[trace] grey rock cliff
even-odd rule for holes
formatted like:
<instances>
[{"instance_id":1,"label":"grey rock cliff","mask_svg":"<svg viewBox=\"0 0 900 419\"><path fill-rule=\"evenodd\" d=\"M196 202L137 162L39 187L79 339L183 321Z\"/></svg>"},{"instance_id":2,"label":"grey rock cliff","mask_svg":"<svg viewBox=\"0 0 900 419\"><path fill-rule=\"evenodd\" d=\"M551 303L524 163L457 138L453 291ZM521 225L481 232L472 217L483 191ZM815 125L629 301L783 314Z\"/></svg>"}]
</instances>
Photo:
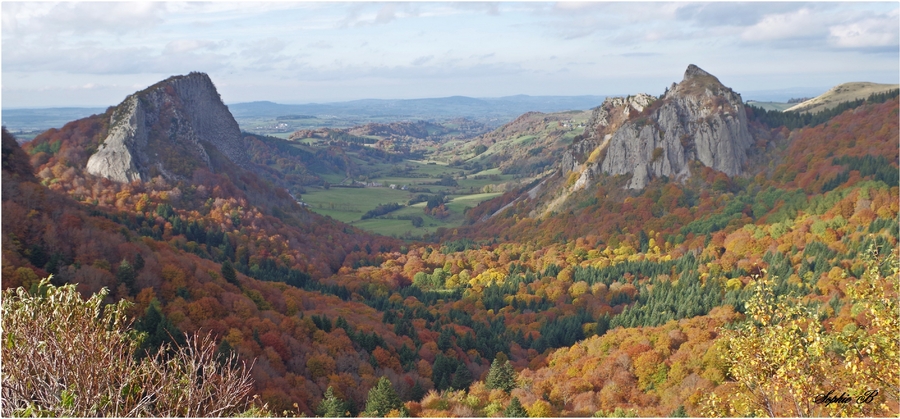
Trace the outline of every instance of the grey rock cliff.
<instances>
[{"instance_id":1,"label":"grey rock cliff","mask_svg":"<svg viewBox=\"0 0 900 419\"><path fill-rule=\"evenodd\" d=\"M139 102L136 95L130 96L115 109L111 120L119 123L112 123L107 137L96 152L89 158L86 169L89 173L119 182L128 182L142 179L140 157L136 154L137 150L145 146L146 142L146 131L136 129L144 125L143 118L143 112L138 112Z\"/></svg>"},{"instance_id":2,"label":"grey rock cliff","mask_svg":"<svg viewBox=\"0 0 900 419\"><path fill-rule=\"evenodd\" d=\"M640 113L654 101L655 97L640 93L634 96L622 97L607 97L600 106L593 109L592 114L586 123L584 132L579 140L575 142L564 154L559 167L564 175L577 168L580 163L595 149L604 145L610 139L612 134L632 115Z\"/></svg>"},{"instance_id":3,"label":"grey rock cliff","mask_svg":"<svg viewBox=\"0 0 900 419\"><path fill-rule=\"evenodd\" d=\"M747 150L752 144L743 103L740 96L720 83L718 79L693 64L686 69L682 83L673 84L666 94L645 111L631 115L610 135L608 143L593 141L606 149L602 162L588 162L586 170L593 174L600 172L613 175L631 174L632 178L627 187L640 190L654 177L666 176L682 181L690 177L689 163L694 160L732 176L740 174Z\"/></svg>"},{"instance_id":4,"label":"grey rock cliff","mask_svg":"<svg viewBox=\"0 0 900 419\"><path fill-rule=\"evenodd\" d=\"M202 73L191 73L186 76L174 76L128 97L113 111L108 135L99 148L88 160L87 169L89 173L119 182L146 181L155 173L170 178L187 177L193 169L200 167L212 168L210 153L214 150L240 166L247 166L248 159L244 152L243 140L238 125L221 99L209 77Z\"/></svg>"}]
</instances>

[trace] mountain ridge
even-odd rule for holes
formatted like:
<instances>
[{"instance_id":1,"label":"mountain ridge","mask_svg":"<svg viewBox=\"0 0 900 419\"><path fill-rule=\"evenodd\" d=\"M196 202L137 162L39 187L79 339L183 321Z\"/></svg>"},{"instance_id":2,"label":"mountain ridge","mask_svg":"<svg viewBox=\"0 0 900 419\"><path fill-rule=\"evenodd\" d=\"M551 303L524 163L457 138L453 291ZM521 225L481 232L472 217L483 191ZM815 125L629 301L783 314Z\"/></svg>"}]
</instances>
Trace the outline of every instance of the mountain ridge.
<instances>
[{"instance_id":1,"label":"mountain ridge","mask_svg":"<svg viewBox=\"0 0 900 419\"><path fill-rule=\"evenodd\" d=\"M866 82L847 82L833 87L824 93L815 97L785 109L784 112L815 113L832 108L842 103L866 98L875 93L881 93L900 88L899 84L882 84Z\"/></svg>"},{"instance_id":2,"label":"mountain ridge","mask_svg":"<svg viewBox=\"0 0 900 419\"><path fill-rule=\"evenodd\" d=\"M362 99L340 102L297 104L280 104L266 101L234 103L228 105L235 118L258 117L274 117L290 114L300 114L315 115L321 117L325 115L362 116L382 115L389 114L399 118L416 118L423 119L434 118L477 117L481 119L503 117L511 120L523 113L531 111L552 112L592 108L602 101L605 96L580 95L576 96L540 96L517 95L495 98L476 98L464 96L454 96L439 98L401 99Z\"/></svg>"}]
</instances>

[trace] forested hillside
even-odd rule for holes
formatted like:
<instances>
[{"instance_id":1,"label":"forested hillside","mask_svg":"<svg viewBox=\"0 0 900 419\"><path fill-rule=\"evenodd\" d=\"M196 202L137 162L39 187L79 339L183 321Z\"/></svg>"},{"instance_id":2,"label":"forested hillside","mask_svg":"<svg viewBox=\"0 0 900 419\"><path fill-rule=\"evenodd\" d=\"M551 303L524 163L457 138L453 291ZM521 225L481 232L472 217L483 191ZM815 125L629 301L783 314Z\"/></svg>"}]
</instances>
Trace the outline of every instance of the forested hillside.
<instances>
[{"instance_id":1,"label":"forested hillside","mask_svg":"<svg viewBox=\"0 0 900 419\"><path fill-rule=\"evenodd\" d=\"M92 116L44 133L21 148L5 130L3 136L3 288L27 287L52 274L56 284L75 283L85 296L110 288L107 302L130 301L136 329L147 333L144 347L152 349L182 333L213 332L220 351L253 361L254 391L275 415L552 416L664 416L833 415L894 416L898 415L898 245L900 104L896 97L860 103L823 122L793 128L746 110L755 143L741 175L732 177L695 163L685 183L656 177L642 190L625 190L629 176L601 176L548 215L538 211L542 199L552 199L566 180L558 172L467 211L468 227L438 230L429 242L405 242L368 233L306 210L284 189L317 182L318 170L343 171L337 149L329 160L267 137L247 137L253 169L234 168L224 159L213 163L228 170L195 169L190 178L117 183L85 173L85 164L108 132L109 114ZM851 394L854 404L823 404L814 400L829 390ZM544 170L549 153L540 150L529 157L529 173Z\"/></svg>"}]
</instances>

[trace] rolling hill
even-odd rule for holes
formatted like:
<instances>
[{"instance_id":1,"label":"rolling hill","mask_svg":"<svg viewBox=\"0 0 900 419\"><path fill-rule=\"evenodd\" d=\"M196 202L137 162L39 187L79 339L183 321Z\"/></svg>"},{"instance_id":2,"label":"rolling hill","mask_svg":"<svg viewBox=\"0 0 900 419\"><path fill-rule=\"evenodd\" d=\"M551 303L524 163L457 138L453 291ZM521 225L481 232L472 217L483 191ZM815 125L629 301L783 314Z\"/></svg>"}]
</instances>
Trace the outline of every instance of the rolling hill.
<instances>
[{"instance_id":1,"label":"rolling hill","mask_svg":"<svg viewBox=\"0 0 900 419\"><path fill-rule=\"evenodd\" d=\"M833 108L841 103L854 101L867 98L873 94L882 93L897 89L900 89L900 85L884 84L880 84L865 82L852 82L838 85L832 88L828 91L814 98L785 109L786 112L816 113L825 110Z\"/></svg>"}]
</instances>

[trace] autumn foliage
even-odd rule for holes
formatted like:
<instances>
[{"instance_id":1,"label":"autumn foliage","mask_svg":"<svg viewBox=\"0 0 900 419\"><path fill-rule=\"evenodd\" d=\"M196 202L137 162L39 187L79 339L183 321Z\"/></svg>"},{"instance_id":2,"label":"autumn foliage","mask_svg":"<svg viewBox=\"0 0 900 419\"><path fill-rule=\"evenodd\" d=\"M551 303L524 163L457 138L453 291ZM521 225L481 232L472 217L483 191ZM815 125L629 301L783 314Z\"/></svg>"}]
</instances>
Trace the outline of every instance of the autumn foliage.
<instances>
[{"instance_id":1,"label":"autumn foliage","mask_svg":"<svg viewBox=\"0 0 900 419\"><path fill-rule=\"evenodd\" d=\"M710 400L735 391L753 374L725 361L730 350L745 354L766 345L739 344L733 331L758 314L752 302L764 277L771 294L800 301L812 311L777 313L795 315L794 330L805 338L840 335L833 345L873 342L890 324L864 313L859 285L869 278L868 249L890 254L898 243L898 100L849 110L820 125L791 130L756 123L747 176L731 178L698 164L685 184L657 178L640 192L625 191L622 177L602 177L555 210L543 214L539 199L518 199L522 191L507 193L468 211L469 227L437 230L431 243L407 243L372 235L307 211L277 184L289 178L242 170L196 169L189 178L118 184L87 175L82 167L106 130L104 116L88 118L43 134L20 150L3 135L3 288L29 287L51 273L58 284L73 283L84 296L109 288L108 302L127 300L135 317L154 315L153 327L215 336L219 351L253 361L254 393L276 413L313 415L321 407L355 416L365 413L371 388L391 389L404 405L375 413L423 416L500 416L508 414L539 416L648 416L778 414L828 414L897 415L897 394L884 390L869 410L760 410L751 397L727 405ZM274 140L253 138L257 166L314 181L305 155L279 156ZM807 361L810 371L818 371L817 359L842 359L878 372L893 366L882 353L859 351L857 358L829 347ZM770 388L781 400L808 400L822 388L793 386L797 377L772 373L764 377L784 381ZM510 369L498 388L492 365L507 358ZM897 285L878 280L868 292L895 295ZM548 177L544 194L567 180ZM786 358L803 361L795 352Z\"/></svg>"}]
</instances>

